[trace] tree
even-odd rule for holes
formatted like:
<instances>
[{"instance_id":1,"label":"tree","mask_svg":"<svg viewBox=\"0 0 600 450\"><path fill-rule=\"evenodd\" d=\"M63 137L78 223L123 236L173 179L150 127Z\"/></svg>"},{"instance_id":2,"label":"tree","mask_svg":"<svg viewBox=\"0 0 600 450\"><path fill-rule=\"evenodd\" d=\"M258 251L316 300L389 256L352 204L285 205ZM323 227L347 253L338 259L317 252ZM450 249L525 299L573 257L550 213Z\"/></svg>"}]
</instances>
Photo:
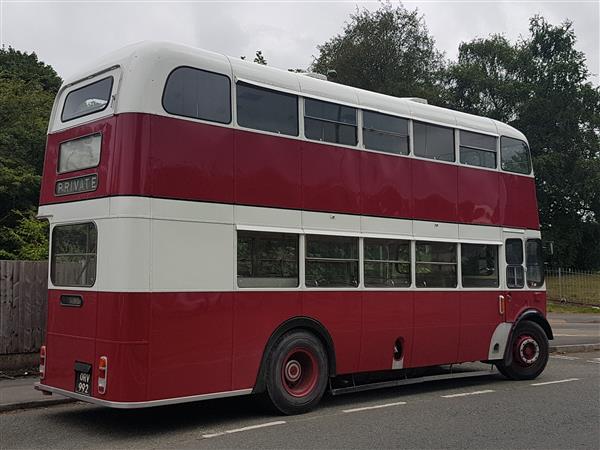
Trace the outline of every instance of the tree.
<instances>
[{"instance_id":1,"label":"tree","mask_svg":"<svg viewBox=\"0 0 600 450\"><path fill-rule=\"evenodd\" d=\"M267 65L267 61L264 57L261 50L257 50L255 54L255 58L253 60L254 63L257 63L263 65ZM241 56L240 59L245 60L246 60L246 56Z\"/></svg>"},{"instance_id":2,"label":"tree","mask_svg":"<svg viewBox=\"0 0 600 450\"><path fill-rule=\"evenodd\" d=\"M401 5L393 6L389 3L385 3L375 11L357 9L345 26L343 32L318 47L319 55L314 59L311 70L326 75L329 70L335 70L337 74L336 82L395 96L422 97L433 103L437 103L440 93L439 75L443 65L443 55L435 49L434 40L429 34L422 17L416 11L409 11Z\"/></svg>"},{"instance_id":3,"label":"tree","mask_svg":"<svg viewBox=\"0 0 600 450\"><path fill-rule=\"evenodd\" d=\"M0 142L0 258L44 258L47 253L47 239L42 239L39 233L47 233L47 224L36 224L34 216L37 208L48 122L54 99L62 81L51 67L39 61L34 53L29 54L9 48L0 50Z\"/></svg>"},{"instance_id":4,"label":"tree","mask_svg":"<svg viewBox=\"0 0 600 450\"><path fill-rule=\"evenodd\" d=\"M575 48L576 38L571 21L555 26L538 15L530 19L529 36L512 45L500 35L461 44L458 61L449 67L445 76L445 100L449 106L472 113L490 116L507 122L524 133L528 138L533 158L543 236L545 240L554 242L554 263L569 267L600 268L600 149L600 90L587 81L589 75L584 54Z\"/></svg>"},{"instance_id":5,"label":"tree","mask_svg":"<svg viewBox=\"0 0 600 450\"><path fill-rule=\"evenodd\" d=\"M267 62L263 55L261 50L258 50L255 55L253 62L263 65L267 65Z\"/></svg>"}]
</instances>

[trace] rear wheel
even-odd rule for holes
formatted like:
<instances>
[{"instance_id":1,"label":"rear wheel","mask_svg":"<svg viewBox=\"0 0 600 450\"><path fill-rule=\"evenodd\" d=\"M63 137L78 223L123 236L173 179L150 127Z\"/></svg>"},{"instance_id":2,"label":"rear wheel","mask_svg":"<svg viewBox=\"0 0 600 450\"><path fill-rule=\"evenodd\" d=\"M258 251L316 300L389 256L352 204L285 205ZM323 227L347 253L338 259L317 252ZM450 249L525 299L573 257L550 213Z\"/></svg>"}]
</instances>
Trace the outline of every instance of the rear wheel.
<instances>
[{"instance_id":1,"label":"rear wheel","mask_svg":"<svg viewBox=\"0 0 600 450\"><path fill-rule=\"evenodd\" d=\"M549 345L547 337L543 329L536 323L529 321L523 321L518 324L513 333L508 351L510 352L510 359L508 356L502 361L497 364L499 371L508 378L516 380L524 380L533 379L540 375L546 366L549 356Z\"/></svg>"},{"instance_id":2,"label":"rear wheel","mask_svg":"<svg viewBox=\"0 0 600 450\"><path fill-rule=\"evenodd\" d=\"M324 393L327 386L328 376L328 366L326 352L320 340L312 334L304 331L292 331L282 336L274 347L267 360L266 375L266 386L267 394L273 406L281 412L289 415L307 412L317 405Z\"/></svg>"}]
</instances>

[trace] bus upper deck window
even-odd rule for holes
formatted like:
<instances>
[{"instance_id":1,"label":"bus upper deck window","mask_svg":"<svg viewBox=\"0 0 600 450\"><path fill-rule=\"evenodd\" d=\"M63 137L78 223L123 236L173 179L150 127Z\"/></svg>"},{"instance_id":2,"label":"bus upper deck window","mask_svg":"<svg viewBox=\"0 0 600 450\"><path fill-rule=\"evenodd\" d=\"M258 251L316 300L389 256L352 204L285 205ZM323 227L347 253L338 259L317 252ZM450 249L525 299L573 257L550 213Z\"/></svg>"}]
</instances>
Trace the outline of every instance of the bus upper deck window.
<instances>
[{"instance_id":1,"label":"bus upper deck window","mask_svg":"<svg viewBox=\"0 0 600 450\"><path fill-rule=\"evenodd\" d=\"M166 112L175 115L226 124L231 122L231 92L230 79L225 75L189 67L179 67L172 71L168 78L164 89L162 103Z\"/></svg>"},{"instance_id":2,"label":"bus upper deck window","mask_svg":"<svg viewBox=\"0 0 600 450\"><path fill-rule=\"evenodd\" d=\"M78 118L102 111L109 105L113 82L113 77L110 76L72 91L67 94L62 111L61 120L65 122Z\"/></svg>"},{"instance_id":3,"label":"bus upper deck window","mask_svg":"<svg viewBox=\"0 0 600 450\"><path fill-rule=\"evenodd\" d=\"M529 149L526 143L517 139L502 137L501 140L501 166L504 171L512 172L522 174L531 174L531 164L530 160Z\"/></svg>"}]
</instances>

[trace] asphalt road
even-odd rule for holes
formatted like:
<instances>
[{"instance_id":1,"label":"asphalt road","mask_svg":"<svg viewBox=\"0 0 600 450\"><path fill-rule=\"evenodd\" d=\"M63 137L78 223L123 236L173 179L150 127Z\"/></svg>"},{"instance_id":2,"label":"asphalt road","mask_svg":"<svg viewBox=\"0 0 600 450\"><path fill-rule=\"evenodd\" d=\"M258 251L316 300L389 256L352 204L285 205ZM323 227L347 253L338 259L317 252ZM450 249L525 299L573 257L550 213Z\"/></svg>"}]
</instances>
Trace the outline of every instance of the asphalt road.
<instances>
[{"instance_id":1,"label":"asphalt road","mask_svg":"<svg viewBox=\"0 0 600 450\"><path fill-rule=\"evenodd\" d=\"M555 339L551 341L551 345L570 345L588 343L600 343L600 314L571 314L549 313L548 318L554 334Z\"/></svg>"},{"instance_id":2,"label":"asphalt road","mask_svg":"<svg viewBox=\"0 0 600 450\"><path fill-rule=\"evenodd\" d=\"M133 411L114 410L79 403L0 414L0 447L4 449L23 448L63 448L67 449L116 448L410 448L600 448L600 352L552 356L545 372L535 381L508 381L497 375L474 379L451 380L326 398L317 410L301 416L284 417L264 412L251 396Z\"/></svg>"}]
</instances>

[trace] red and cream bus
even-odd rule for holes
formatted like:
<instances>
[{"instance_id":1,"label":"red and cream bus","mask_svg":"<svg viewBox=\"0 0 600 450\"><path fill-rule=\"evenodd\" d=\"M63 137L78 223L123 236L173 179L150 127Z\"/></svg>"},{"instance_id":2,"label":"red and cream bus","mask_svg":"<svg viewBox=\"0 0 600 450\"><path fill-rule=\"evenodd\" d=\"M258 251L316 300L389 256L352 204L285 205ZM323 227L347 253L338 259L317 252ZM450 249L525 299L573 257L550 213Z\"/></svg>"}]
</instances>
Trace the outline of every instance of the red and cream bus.
<instances>
[{"instance_id":1,"label":"red and cream bus","mask_svg":"<svg viewBox=\"0 0 600 450\"><path fill-rule=\"evenodd\" d=\"M545 317L546 302L534 178L526 137L514 128L493 120L428 105L416 99L395 98L188 47L159 43L144 43L122 49L65 82L57 95L50 121L38 216L49 220L51 231L47 335L41 354L41 390L116 408L135 408L255 393L265 394L282 413L300 413L314 407L327 389L337 392L358 389L372 379L397 384L419 368L473 361L493 362L509 379L538 377L546 365L552 331Z\"/></svg>"}]
</instances>

